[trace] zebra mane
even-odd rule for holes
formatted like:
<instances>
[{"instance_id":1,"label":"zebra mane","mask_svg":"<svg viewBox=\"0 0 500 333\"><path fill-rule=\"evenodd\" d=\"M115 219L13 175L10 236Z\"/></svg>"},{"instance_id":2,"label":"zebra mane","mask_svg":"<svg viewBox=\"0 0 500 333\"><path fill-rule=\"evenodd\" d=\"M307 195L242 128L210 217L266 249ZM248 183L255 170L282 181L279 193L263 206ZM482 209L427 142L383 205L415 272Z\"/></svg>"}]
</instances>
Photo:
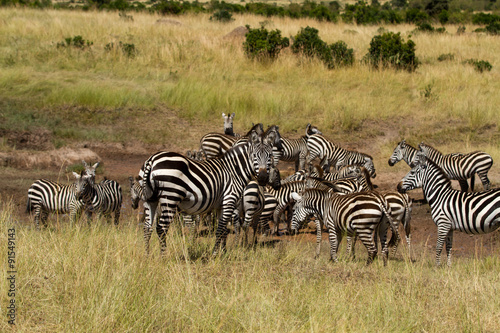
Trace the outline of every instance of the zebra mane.
<instances>
[{"instance_id":1,"label":"zebra mane","mask_svg":"<svg viewBox=\"0 0 500 333\"><path fill-rule=\"evenodd\" d=\"M451 188L452 187L450 178L449 177L441 167L436 163L430 159L425 156L421 155L423 156L420 156L421 160L417 162L417 164L424 165L427 167L430 167L436 169L436 171L445 181L446 186Z\"/></svg>"},{"instance_id":2,"label":"zebra mane","mask_svg":"<svg viewBox=\"0 0 500 333\"><path fill-rule=\"evenodd\" d=\"M264 133L263 125L262 123L258 123L258 124L252 126L252 128L248 131L244 137L250 138L249 137L251 136L252 132L255 132L260 135Z\"/></svg>"},{"instance_id":3,"label":"zebra mane","mask_svg":"<svg viewBox=\"0 0 500 333\"><path fill-rule=\"evenodd\" d=\"M422 147L425 147L435 152L441 154L439 155L443 155L443 153L437 149L432 146L428 144L426 144L423 142L422 141L419 145L420 152L421 150L422 152Z\"/></svg>"},{"instance_id":4,"label":"zebra mane","mask_svg":"<svg viewBox=\"0 0 500 333\"><path fill-rule=\"evenodd\" d=\"M371 180L371 178L369 172L365 167L361 166L360 168L361 170L361 174L357 177L360 178L364 178L369 188L369 189L373 190L374 188L374 186Z\"/></svg>"}]
</instances>

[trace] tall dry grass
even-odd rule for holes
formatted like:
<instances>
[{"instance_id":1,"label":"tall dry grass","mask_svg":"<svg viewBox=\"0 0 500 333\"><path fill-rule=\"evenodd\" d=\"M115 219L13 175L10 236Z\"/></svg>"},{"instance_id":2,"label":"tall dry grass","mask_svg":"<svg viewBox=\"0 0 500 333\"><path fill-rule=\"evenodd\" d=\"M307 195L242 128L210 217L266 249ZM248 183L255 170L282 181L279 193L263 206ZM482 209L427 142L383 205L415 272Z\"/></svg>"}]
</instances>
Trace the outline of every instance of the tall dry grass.
<instances>
[{"instance_id":1,"label":"tall dry grass","mask_svg":"<svg viewBox=\"0 0 500 333\"><path fill-rule=\"evenodd\" d=\"M193 238L175 225L169 230L167 256L160 257L157 237L152 238L152 255L144 255L141 229L134 218L126 216L118 228L98 220L89 228L85 223L73 227L52 218L48 229L37 232L30 224L15 223L12 202L3 201L0 208L1 244L6 247L7 228L16 228L17 305L16 332L61 332L74 331L97 332L200 331L263 331L317 332L332 331L423 331L436 332L449 331L494 332L500 323L500 300L496 296L500 283L498 255L475 258L455 258L452 269L434 267L434 255L425 244L416 244L413 255L416 261L409 261L407 249L403 246L396 257L385 268L379 260L369 267L365 267L366 253L360 246L357 258L353 263L343 256L338 264L330 264L325 250L317 261L313 259L314 243L301 241L300 235L295 241L266 242L254 250L238 247L230 236L227 254L221 257L211 258L209 253L214 241L214 236ZM3 248L0 273L0 301L3 313L7 303L5 250ZM0 331L13 331L2 314Z\"/></svg>"},{"instance_id":2,"label":"tall dry grass","mask_svg":"<svg viewBox=\"0 0 500 333\"><path fill-rule=\"evenodd\" d=\"M133 12L134 21L123 21L116 12L93 12L17 9L7 8L0 11L0 38L2 75L0 79L0 97L7 103L6 120L13 127L33 127L35 117L37 124L53 129L62 140L78 140L95 136L102 140L156 142L170 141L178 136L179 132L164 133L172 115L207 130L221 130L211 122L223 112L237 112L236 128L242 132L255 122L278 123L283 133L300 133L308 122L317 123L326 134L343 141L369 140L378 136L390 136L390 147L401 137L425 138L444 145L467 141L472 148L482 148L485 143L494 147L498 145L498 125L500 45L497 37L473 33L474 26L467 26L466 35L456 35L457 26L447 26L447 34L412 34L413 25L384 26L387 30L401 32L405 39L411 37L417 45L417 55L423 63L415 73L390 70L374 70L359 62L350 68L328 70L318 61L298 57L286 49L275 63L259 63L245 57L242 46L243 39L227 39L223 37L233 29L246 24L257 28L263 20L269 29L281 29L283 36L294 36L302 27L315 26L320 32L320 37L328 43L343 40L354 49L358 61L366 54L372 37L377 34L378 26L359 26L340 23L334 24L306 19L273 18L269 20L259 16L235 15L235 21L228 24L211 22L208 15L188 15L169 18L182 24L155 24L160 16ZM90 50L83 51L69 48L57 48L57 43L77 35L94 43ZM119 50L105 52L107 43L132 43L139 52L135 58L128 58ZM470 58L488 60L493 66L493 71L480 74L462 61ZM437 56L451 52L455 57L453 61L437 62ZM191 148L200 138L196 136L178 144ZM20 120L19 111L26 116ZM141 130L145 123L148 131Z\"/></svg>"}]
</instances>

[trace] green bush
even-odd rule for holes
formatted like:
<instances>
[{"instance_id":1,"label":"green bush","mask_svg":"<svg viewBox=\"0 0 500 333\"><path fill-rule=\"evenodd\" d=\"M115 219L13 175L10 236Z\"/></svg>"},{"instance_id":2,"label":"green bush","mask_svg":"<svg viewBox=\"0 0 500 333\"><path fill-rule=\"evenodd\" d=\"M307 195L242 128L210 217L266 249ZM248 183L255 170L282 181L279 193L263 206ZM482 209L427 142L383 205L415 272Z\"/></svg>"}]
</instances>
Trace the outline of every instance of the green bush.
<instances>
[{"instance_id":1,"label":"green bush","mask_svg":"<svg viewBox=\"0 0 500 333\"><path fill-rule=\"evenodd\" d=\"M282 49L289 46L289 39L285 37L281 37L281 32L277 29L273 31L269 31L261 25L261 29L253 29L248 25L246 25L248 31L246 34L246 39L243 45L246 55L251 58L266 59L275 60Z\"/></svg>"},{"instance_id":2,"label":"green bush","mask_svg":"<svg viewBox=\"0 0 500 333\"><path fill-rule=\"evenodd\" d=\"M475 70L481 73L485 71L491 71L492 67L492 66L488 61L473 59L469 59L465 60L465 63L473 66Z\"/></svg>"},{"instance_id":3,"label":"green bush","mask_svg":"<svg viewBox=\"0 0 500 333\"><path fill-rule=\"evenodd\" d=\"M64 38L66 39L62 42L57 43L57 48L64 47L73 47L76 48L84 50L82 49L88 48L93 45L93 42L83 39L82 36L78 35L71 38L72 37Z\"/></svg>"},{"instance_id":4,"label":"green bush","mask_svg":"<svg viewBox=\"0 0 500 333\"><path fill-rule=\"evenodd\" d=\"M418 24L416 29L412 32L435 33L442 33L446 32L446 30L444 27L436 28L435 28L430 24L426 22L421 22L423 23Z\"/></svg>"},{"instance_id":5,"label":"green bush","mask_svg":"<svg viewBox=\"0 0 500 333\"><path fill-rule=\"evenodd\" d=\"M215 12L214 13L214 14L208 19L226 23L234 20L232 17L232 16L231 12L225 9L222 9Z\"/></svg>"},{"instance_id":6,"label":"green bush","mask_svg":"<svg viewBox=\"0 0 500 333\"><path fill-rule=\"evenodd\" d=\"M119 44L118 44L124 55L130 58L134 58L136 56L137 52L136 47L135 49L135 44L124 43L120 41ZM114 43L109 43L105 45L105 50L109 52L113 50L114 48Z\"/></svg>"},{"instance_id":7,"label":"green bush","mask_svg":"<svg viewBox=\"0 0 500 333\"><path fill-rule=\"evenodd\" d=\"M320 38L318 34L318 30L309 26L302 29L293 39L292 51L297 54L300 53L308 57L315 57L323 61L328 68L331 69L337 67L352 65L354 62L354 50L348 48L346 43L342 41L339 41L333 44L329 45Z\"/></svg>"},{"instance_id":8,"label":"green bush","mask_svg":"<svg viewBox=\"0 0 500 333\"><path fill-rule=\"evenodd\" d=\"M486 32L491 35L500 35L500 22L498 21L494 22L493 22L486 26Z\"/></svg>"},{"instance_id":9,"label":"green bush","mask_svg":"<svg viewBox=\"0 0 500 333\"><path fill-rule=\"evenodd\" d=\"M370 43L369 51L364 58L375 68L384 67L393 67L397 69L404 69L409 71L413 71L417 68L419 63L418 59L415 55L415 50L416 44L411 40L409 40L405 43L401 37L400 33L387 32L381 35L374 36Z\"/></svg>"},{"instance_id":10,"label":"green bush","mask_svg":"<svg viewBox=\"0 0 500 333\"><path fill-rule=\"evenodd\" d=\"M442 54L438 56L437 60L441 62L443 61L454 60L454 54L448 53L446 54Z\"/></svg>"}]
</instances>

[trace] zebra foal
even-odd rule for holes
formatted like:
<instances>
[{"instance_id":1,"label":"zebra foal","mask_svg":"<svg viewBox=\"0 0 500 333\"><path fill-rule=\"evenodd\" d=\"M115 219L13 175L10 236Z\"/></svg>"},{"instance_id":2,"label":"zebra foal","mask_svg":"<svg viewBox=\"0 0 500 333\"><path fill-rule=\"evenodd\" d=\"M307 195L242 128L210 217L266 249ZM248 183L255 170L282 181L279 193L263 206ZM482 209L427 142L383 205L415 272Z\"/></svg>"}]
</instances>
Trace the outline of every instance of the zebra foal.
<instances>
[{"instance_id":1,"label":"zebra foal","mask_svg":"<svg viewBox=\"0 0 500 333\"><path fill-rule=\"evenodd\" d=\"M500 189L472 193L455 190L451 187L451 182L446 173L435 163L422 155L416 157L413 167L397 186L399 192L405 193L416 188L422 188L424 196L431 208L431 216L437 227L436 263L439 267L441 260L441 254L444 243L446 243L447 263L451 267L451 254L453 238L453 231L457 230L469 234L483 234L491 232L500 227Z\"/></svg>"}]
</instances>

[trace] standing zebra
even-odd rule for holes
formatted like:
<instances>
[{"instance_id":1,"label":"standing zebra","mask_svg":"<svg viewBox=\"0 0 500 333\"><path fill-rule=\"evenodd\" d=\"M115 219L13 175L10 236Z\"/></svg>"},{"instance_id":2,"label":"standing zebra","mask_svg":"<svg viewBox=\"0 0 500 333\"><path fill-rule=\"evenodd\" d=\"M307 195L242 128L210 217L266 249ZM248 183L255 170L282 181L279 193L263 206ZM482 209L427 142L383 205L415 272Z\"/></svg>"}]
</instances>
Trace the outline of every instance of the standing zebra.
<instances>
[{"instance_id":1,"label":"standing zebra","mask_svg":"<svg viewBox=\"0 0 500 333\"><path fill-rule=\"evenodd\" d=\"M120 212L122 201L122 191L120 186L116 181L110 180L103 180L100 184L95 184L92 178L84 175L82 171L81 177L76 182L76 196L78 200L82 200L85 204L85 208L88 214L88 223L90 223L90 218L93 212L104 215L109 223L111 218L111 214L114 213L114 224L118 225L119 222Z\"/></svg>"},{"instance_id":2,"label":"standing zebra","mask_svg":"<svg viewBox=\"0 0 500 333\"><path fill-rule=\"evenodd\" d=\"M400 161L403 160L410 166L414 159L418 151L417 149L412 146L408 144L407 144L405 140L403 140L398 143L393 152L388 162L389 166L393 166Z\"/></svg>"},{"instance_id":3,"label":"standing zebra","mask_svg":"<svg viewBox=\"0 0 500 333\"><path fill-rule=\"evenodd\" d=\"M235 137L239 137L239 135L234 133L233 128L233 122L235 115L234 111L233 113L229 115L230 114L226 115L225 113L222 113L222 116L224 120L224 134L229 135Z\"/></svg>"},{"instance_id":4,"label":"standing zebra","mask_svg":"<svg viewBox=\"0 0 500 333\"><path fill-rule=\"evenodd\" d=\"M296 202L292 219L292 230L298 230L299 226L309 215L316 214L321 217L329 232L330 248L330 257L332 261L337 261L338 247L344 233L349 237L358 236L367 249L368 253L367 265L371 263L377 254L377 250L375 233L378 229L381 244L384 263L386 266L388 253L387 240L387 224L381 223L385 215L393 232L398 237L398 231L391 216L391 209L385 198L375 191L363 192L343 195L317 189L307 189L300 195L294 192L292 196ZM317 243L316 256L319 255L321 239L321 227L317 221Z\"/></svg>"},{"instance_id":5,"label":"standing zebra","mask_svg":"<svg viewBox=\"0 0 500 333\"><path fill-rule=\"evenodd\" d=\"M307 142L308 154L306 162L307 165L311 165L312 162L317 156L321 161L322 166L327 170L333 165L335 170L339 170L341 167L349 165L355 165L364 166L369 171L372 178L376 178L376 171L373 162L373 158L369 155L355 151L350 151L342 148L336 145L322 135L318 134L314 134L309 137Z\"/></svg>"},{"instance_id":6,"label":"standing zebra","mask_svg":"<svg viewBox=\"0 0 500 333\"><path fill-rule=\"evenodd\" d=\"M305 162L308 151L307 146L307 141L310 135L317 134L323 134L315 126L311 126L309 123L306 128L306 134L298 139L292 139L282 138L281 141L283 148L283 150L279 159L280 160L288 162L295 162L295 171L302 170L305 166Z\"/></svg>"},{"instance_id":7,"label":"standing zebra","mask_svg":"<svg viewBox=\"0 0 500 333\"><path fill-rule=\"evenodd\" d=\"M416 188L422 188L424 196L430 205L432 218L437 227L438 235L436 249L436 265L440 265L443 245L446 241L447 263L451 267L451 254L454 229L470 234L483 234L491 232L500 227L500 189L470 193L452 189L450 180L442 169L434 162L424 156L419 154L414 162L414 166L398 185L398 191L403 193Z\"/></svg>"},{"instance_id":8,"label":"standing zebra","mask_svg":"<svg viewBox=\"0 0 500 333\"><path fill-rule=\"evenodd\" d=\"M30 187L28 191L27 212L34 212L34 220L36 229L40 229L39 221L46 227L46 221L49 213L63 214L70 213L70 222L73 223L80 215L83 210L85 204L80 200L76 199L76 188L74 184L64 185L45 179L41 179L34 182ZM100 162L90 166L84 161L82 161L85 169L85 176L95 180L95 171ZM81 176L77 173L73 172L74 177L78 180Z\"/></svg>"},{"instance_id":9,"label":"standing zebra","mask_svg":"<svg viewBox=\"0 0 500 333\"><path fill-rule=\"evenodd\" d=\"M268 182L270 169L273 163L272 149L276 133L267 132L260 135L256 129L249 134L249 139L246 143L237 145L230 149L219 159L213 159L202 162L195 161L173 152L160 152L153 155L146 160L139 174L142 180L144 190L143 195L146 217L144 236L147 253L149 249L149 242L151 234L152 223L158 210L159 218L156 229L160 242L160 248L163 253L166 248L166 234L177 209L190 214L202 214L215 210L219 210L219 221L216 233L216 240L213 253L216 254L219 248L225 249L227 234L227 224L233 215L237 201L239 200L247 183L256 176L259 185L264 185Z\"/></svg>"},{"instance_id":10,"label":"standing zebra","mask_svg":"<svg viewBox=\"0 0 500 333\"><path fill-rule=\"evenodd\" d=\"M418 146L426 157L437 164L447 175L450 179L459 181L462 191L468 191L469 185L468 187L467 179L471 178L471 190L474 191L474 182L476 172L480 179L485 190L490 190L491 184L487 176L487 174L493 163L492 157L487 153L478 151L465 154L461 154L459 153L444 155L432 146L422 143Z\"/></svg>"},{"instance_id":11,"label":"standing zebra","mask_svg":"<svg viewBox=\"0 0 500 333\"><path fill-rule=\"evenodd\" d=\"M249 135L254 132L260 135L264 132L262 124L258 124L253 126L251 130L244 136L240 138L230 135L218 133L211 132L204 135L200 140L200 151L202 151L206 159L220 158L227 151L237 142L244 143L248 140Z\"/></svg>"}]
</instances>

